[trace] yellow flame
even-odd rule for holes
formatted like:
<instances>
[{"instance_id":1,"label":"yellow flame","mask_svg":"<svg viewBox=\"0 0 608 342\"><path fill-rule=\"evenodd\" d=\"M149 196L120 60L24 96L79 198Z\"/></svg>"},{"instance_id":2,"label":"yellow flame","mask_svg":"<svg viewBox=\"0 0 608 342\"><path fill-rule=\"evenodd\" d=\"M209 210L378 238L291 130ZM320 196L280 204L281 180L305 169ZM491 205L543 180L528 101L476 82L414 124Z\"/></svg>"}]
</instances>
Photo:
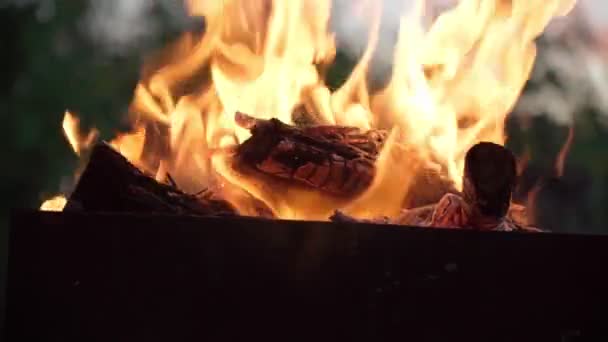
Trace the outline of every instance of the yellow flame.
<instances>
[{"instance_id":1,"label":"yellow flame","mask_svg":"<svg viewBox=\"0 0 608 342\"><path fill-rule=\"evenodd\" d=\"M336 56L336 42L328 24L333 3L329 0L233 0L215 1L187 0L187 6L192 16L205 16L206 26L203 36L187 33L144 70L144 77L136 89L132 105L134 132L116 137L112 144L132 162L160 178L168 171L186 191L196 192L203 187L212 187L246 214L250 212L249 195L266 204L281 218L324 219L336 208L345 208L348 212L364 216L395 215L400 211L402 202L416 185L415 176L431 168L460 189L465 151L479 141L505 142L504 121L517 100L528 78L536 56L535 40L553 17L565 15L574 7L575 0L464 0L440 15L427 27L426 1L420 0L401 18L392 74L388 86L372 94L367 86L368 72L381 37L382 1L352 0L352 18L367 28L367 46L353 71L341 88L331 93L325 83L323 70ZM351 125L366 129L389 129L391 134L377 162L378 173L368 191L356 199L340 200L236 168L229 154L216 152L242 142L251 135L248 131L235 125L234 115L238 110L262 119L277 118L286 123L292 123L292 111L302 105L319 124ZM89 140L76 133L77 119L67 112L63 127L74 150L79 153Z\"/></svg>"},{"instance_id":2,"label":"yellow flame","mask_svg":"<svg viewBox=\"0 0 608 342\"><path fill-rule=\"evenodd\" d=\"M67 199L63 195L59 195L47 200L41 205L40 210L45 211L54 211L59 212L63 211L64 208L67 203Z\"/></svg>"},{"instance_id":3,"label":"yellow flame","mask_svg":"<svg viewBox=\"0 0 608 342\"><path fill-rule=\"evenodd\" d=\"M117 135L110 143L113 148L118 151L130 161L136 165L140 166L140 159L142 155L144 145L145 137L146 132L144 127L137 127L133 132L127 133L122 133Z\"/></svg>"},{"instance_id":4,"label":"yellow flame","mask_svg":"<svg viewBox=\"0 0 608 342\"><path fill-rule=\"evenodd\" d=\"M82 151L88 149L94 142L97 138L99 133L96 129L93 129L86 134L81 133L80 128L80 120L74 115L70 111L66 111L64 115L63 125L63 130L66 137L74 152L78 155L80 155Z\"/></svg>"},{"instance_id":5,"label":"yellow flame","mask_svg":"<svg viewBox=\"0 0 608 342\"><path fill-rule=\"evenodd\" d=\"M80 127L80 121L78 117L66 110L64 114L64 118L62 124L63 132L74 153L79 156L86 150L90 148L97 139L99 133L97 129L92 129L86 134L82 133ZM63 195L58 195L50 199L44 201L40 206L40 210L45 211L63 211L67 201L66 197Z\"/></svg>"},{"instance_id":6,"label":"yellow flame","mask_svg":"<svg viewBox=\"0 0 608 342\"><path fill-rule=\"evenodd\" d=\"M551 17L564 14L573 7L574 1L513 1L510 6L504 1L463 0L454 8L441 14L427 32L423 30L420 21L423 2L402 19L399 39L395 55L395 66L390 84L384 91L373 98L372 113L402 130L400 143L415 148L427 163L438 163L457 189L461 188L464 155L471 146L480 141L489 141L501 144L505 142L504 125L505 119L517 100L530 74L536 54L534 39L542 32ZM418 170L407 166L411 162L406 159L401 166L403 178L412 178Z\"/></svg>"}]
</instances>

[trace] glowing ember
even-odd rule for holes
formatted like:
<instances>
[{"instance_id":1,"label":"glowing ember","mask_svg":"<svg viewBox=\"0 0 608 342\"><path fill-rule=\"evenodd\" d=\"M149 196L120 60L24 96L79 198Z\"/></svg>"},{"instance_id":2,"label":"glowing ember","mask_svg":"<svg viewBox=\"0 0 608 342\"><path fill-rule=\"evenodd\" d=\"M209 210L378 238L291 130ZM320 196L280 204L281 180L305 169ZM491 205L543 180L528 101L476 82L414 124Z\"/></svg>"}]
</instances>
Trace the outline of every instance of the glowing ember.
<instances>
[{"instance_id":1,"label":"glowing ember","mask_svg":"<svg viewBox=\"0 0 608 342\"><path fill-rule=\"evenodd\" d=\"M328 29L332 1L289 0L259 1L244 0L212 1L189 0L190 15L204 16L207 24L203 37L188 33L171 46L154 72L148 72L136 89L132 106L134 131L116 138L111 144L137 166L162 180L169 172L183 190L193 193L203 188L211 188L245 214L249 213L246 194L266 204L281 219L327 219L336 208L360 217L397 216L405 199L414 195L419 175L430 170L461 190L465 152L480 141L505 144L504 121L517 100L528 78L536 56L534 40L553 17L567 15L576 0L534 0L517 1L465 0L437 17L429 28L425 27L425 1L419 1L402 17L392 76L388 85L379 92L369 92L366 75L379 38L382 1L354 1L352 12L368 25L367 49L344 85L332 93L325 84L321 70L332 62L336 52L334 37ZM356 198L338 199L314 190L283 185L261 175L244 172L234 167L232 154L224 152L251 137L250 131L235 124L235 113L242 112L260 119L276 118L291 125L294 109L303 107L315 124L353 126L363 129L382 129L390 132L376 163L376 175L367 190ZM75 133L76 119L66 112L65 132L76 153L92 141Z\"/></svg>"}]
</instances>

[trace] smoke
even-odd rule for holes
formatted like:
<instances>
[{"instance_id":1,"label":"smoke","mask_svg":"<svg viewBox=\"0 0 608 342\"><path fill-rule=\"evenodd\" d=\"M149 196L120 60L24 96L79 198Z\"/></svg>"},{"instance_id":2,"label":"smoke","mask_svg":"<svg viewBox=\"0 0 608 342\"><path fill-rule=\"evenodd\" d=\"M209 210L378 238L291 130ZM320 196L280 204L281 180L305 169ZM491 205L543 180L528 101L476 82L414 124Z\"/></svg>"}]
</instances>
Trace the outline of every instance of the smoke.
<instances>
[{"instance_id":1,"label":"smoke","mask_svg":"<svg viewBox=\"0 0 608 342\"><path fill-rule=\"evenodd\" d=\"M540 85L534 90L525 92L516 111L530 113L545 113L557 122L566 123L572 119L572 115L578 108L590 104L601 112L608 113L608 66L598 47L584 38L590 33L607 32L608 26L604 21L608 13L608 2L595 0L579 0L578 11L574 11L567 20L558 20L550 26L544 42L540 48L531 82ZM183 6L185 1L175 0L83 0L84 12L77 20L80 32L108 55L123 55L146 44L158 40L168 27L178 31L189 23ZM398 35L402 16L412 10L417 0L333 0L331 27L339 39L340 50L355 58L360 57L367 46L371 19L369 9L380 1L383 7L378 42L373 62L380 67L372 70L382 71L393 63L394 48ZM10 4L21 8L33 6L37 20L44 22L54 19L59 2L72 0L0 0L0 8ZM457 0L426 0L425 13L429 18L435 17L440 11L453 5ZM545 81L555 75L559 78L558 83ZM352 13L362 7L362 13Z\"/></svg>"},{"instance_id":2,"label":"smoke","mask_svg":"<svg viewBox=\"0 0 608 342\"><path fill-rule=\"evenodd\" d=\"M377 3L373 1L334 0L333 4L332 13L332 27L339 39L341 44L341 48L347 53L353 56L360 56L366 48L368 43L367 37L370 29L372 19L369 6L377 6L380 2L383 8L380 40L390 40L398 35L401 16L405 11L405 7L411 7L413 0L381 0ZM377 52L383 56L385 51L381 50ZM356 3L355 7L352 3Z\"/></svg>"},{"instance_id":3,"label":"smoke","mask_svg":"<svg viewBox=\"0 0 608 342\"><path fill-rule=\"evenodd\" d=\"M595 30L601 31L606 29L608 25L607 24L606 18L608 18L608 2L601 0L578 0L580 8L585 15L588 20L589 25Z\"/></svg>"},{"instance_id":4,"label":"smoke","mask_svg":"<svg viewBox=\"0 0 608 342\"><path fill-rule=\"evenodd\" d=\"M332 12L332 29L339 39L341 50L351 56L356 57L361 56L368 43L368 37L372 19L371 7L381 5L382 9L378 41L375 51L375 63L391 64L394 57L394 48L399 35L401 21L404 16L413 13L419 0L334 0ZM457 0L427 0L424 6L424 17L421 22L424 27L428 28L432 18L436 16L440 10L448 8L454 4ZM364 9L357 12L360 7Z\"/></svg>"},{"instance_id":5,"label":"smoke","mask_svg":"<svg viewBox=\"0 0 608 342\"><path fill-rule=\"evenodd\" d=\"M360 23L353 16L353 10L362 7L367 9L371 6L381 5L382 8L381 39L395 39L399 31L401 19L415 10L417 3L424 2L423 8L424 20L422 24L428 27L430 20L438 15L438 13L455 5L458 0L353 0L333 0L333 20L332 25L335 31L344 39L356 50L362 49L367 42L358 32L357 27ZM367 11L363 13L364 20L370 20L370 13Z\"/></svg>"},{"instance_id":6,"label":"smoke","mask_svg":"<svg viewBox=\"0 0 608 342\"><path fill-rule=\"evenodd\" d=\"M188 24L186 12L182 1L176 0L85 0L84 12L80 18L75 18L79 25L79 29L82 34L97 46L101 47L106 54L113 55L121 55L157 39L168 29L178 30ZM72 0L6 0L0 3L0 8L11 5L21 8L31 7L35 9L36 18L41 22L48 22L56 16L56 6L62 2Z\"/></svg>"},{"instance_id":7,"label":"smoke","mask_svg":"<svg viewBox=\"0 0 608 342\"><path fill-rule=\"evenodd\" d=\"M608 114L608 68L603 49L598 43L598 31L607 29L605 25L597 21L597 14L593 15L594 19L589 16L589 5L601 12L601 8L608 8L608 5L598 7L599 3L587 1L582 3L566 18L560 20L550 27L547 33L538 43L539 47L536 64L530 79L531 88L523 93L514 113L538 115L547 115L554 121L560 124L569 125L577 113L591 109L603 114Z\"/></svg>"},{"instance_id":8,"label":"smoke","mask_svg":"<svg viewBox=\"0 0 608 342\"><path fill-rule=\"evenodd\" d=\"M102 0L89 0L89 5L82 21L82 27L85 33L95 42L103 47L105 51L114 54L121 54L144 44L155 40L168 30L178 31L187 25L187 15L182 1L170 0Z\"/></svg>"},{"instance_id":9,"label":"smoke","mask_svg":"<svg viewBox=\"0 0 608 342\"><path fill-rule=\"evenodd\" d=\"M608 68L605 47L598 46L597 38L606 40L608 9L608 2L596 0L578 0L577 7L565 18L555 18L548 27L544 36L539 43L538 55L530 82L534 87L525 91L516 107L515 113L539 115L546 115L554 121L561 124L570 124L575 114L582 110L591 109L608 114ZM382 3L383 9L378 45L375 53L374 64L381 67L372 70L384 71L382 67L393 64L394 46L398 37L401 18L412 11L417 0L334 0L333 7L332 28L336 33L342 51L355 58L361 56L366 47L370 18L369 10L361 18L353 14L353 8L362 3ZM424 13L426 17L422 23L426 28L440 13L456 4L458 0L427 0Z\"/></svg>"},{"instance_id":10,"label":"smoke","mask_svg":"<svg viewBox=\"0 0 608 342\"><path fill-rule=\"evenodd\" d=\"M147 0L131 0L127 1L119 0L104 0L102 1L90 0L89 5L84 17L83 28L89 37L102 46L108 51L115 53L120 53L138 46L138 42L146 41L160 34L160 26L150 13L153 8L154 3Z\"/></svg>"}]
</instances>

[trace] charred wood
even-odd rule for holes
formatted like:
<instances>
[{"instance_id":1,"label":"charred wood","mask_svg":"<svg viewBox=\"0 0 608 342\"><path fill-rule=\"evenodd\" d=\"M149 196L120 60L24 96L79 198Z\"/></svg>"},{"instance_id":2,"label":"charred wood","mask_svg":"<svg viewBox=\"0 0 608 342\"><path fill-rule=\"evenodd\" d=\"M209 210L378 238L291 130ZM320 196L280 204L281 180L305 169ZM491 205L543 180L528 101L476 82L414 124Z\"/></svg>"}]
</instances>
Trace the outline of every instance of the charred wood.
<instances>
[{"instance_id":1,"label":"charred wood","mask_svg":"<svg viewBox=\"0 0 608 342\"><path fill-rule=\"evenodd\" d=\"M99 143L92 151L89 162L81 176L77 186L67 202L66 210L75 210L113 212L148 212L207 216L212 215L229 215L236 214L235 209L227 202L221 199L215 198L213 194L207 191L196 195L188 194L169 184L164 184L145 174L132 164L123 156L106 143Z\"/></svg>"},{"instance_id":2,"label":"charred wood","mask_svg":"<svg viewBox=\"0 0 608 342\"><path fill-rule=\"evenodd\" d=\"M463 191L462 196L454 194L446 194L437 204L430 219L429 226L451 228L469 228L481 230L522 231L539 231L535 228L526 227L509 216L512 194L515 187L517 177L516 160L511 151L500 145L487 142L482 142L473 146L466 154L463 182ZM510 210L515 215L522 214L522 210Z\"/></svg>"},{"instance_id":3,"label":"charred wood","mask_svg":"<svg viewBox=\"0 0 608 342\"><path fill-rule=\"evenodd\" d=\"M529 226L526 208L519 205L511 205L511 196L516 181L515 158L509 150L497 144L482 142L472 147L465 156L464 189L462 194L447 188L437 203L403 210L401 214L387 223L410 226L423 226L437 228L460 228L482 230L511 231L528 231L537 232L541 230ZM379 220L362 220L347 216L337 211L330 219L334 221L342 222L346 221L361 222L386 223Z\"/></svg>"},{"instance_id":4,"label":"charred wood","mask_svg":"<svg viewBox=\"0 0 608 342\"><path fill-rule=\"evenodd\" d=\"M496 218L504 217L509 209L512 194L515 187L517 178L516 159L512 152L500 145L487 142L481 142L472 147L467 153L465 157L465 163L463 183L463 194L466 201L478 215Z\"/></svg>"},{"instance_id":5,"label":"charred wood","mask_svg":"<svg viewBox=\"0 0 608 342\"><path fill-rule=\"evenodd\" d=\"M363 131L356 127L334 126L320 126L298 127L288 125L276 119L262 120L237 112L236 121L240 126L250 130L253 136L238 146L236 155L240 161L258 171L272 176L297 182L330 194L345 197L357 195L367 189L376 174L375 161L387 137L387 132L380 130Z\"/></svg>"},{"instance_id":6,"label":"charred wood","mask_svg":"<svg viewBox=\"0 0 608 342\"><path fill-rule=\"evenodd\" d=\"M336 210L332 216L330 216L329 220L333 222L352 223L364 223L383 224L387 224L392 223L388 217L381 217L374 219L359 219L346 214L340 210Z\"/></svg>"}]
</instances>

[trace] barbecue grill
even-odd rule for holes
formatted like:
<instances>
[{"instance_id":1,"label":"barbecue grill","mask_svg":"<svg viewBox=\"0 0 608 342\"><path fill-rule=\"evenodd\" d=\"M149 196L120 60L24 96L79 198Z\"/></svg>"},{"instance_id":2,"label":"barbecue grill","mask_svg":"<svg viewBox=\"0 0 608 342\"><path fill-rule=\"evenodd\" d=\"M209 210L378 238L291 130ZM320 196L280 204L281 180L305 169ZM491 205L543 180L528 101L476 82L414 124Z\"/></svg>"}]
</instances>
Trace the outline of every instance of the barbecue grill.
<instances>
[{"instance_id":1,"label":"barbecue grill","mask_svg":"<svg viewBox=\"0 0 608 342\"><path fill-rule=\"evenodd\" d=\"M389 340L432 341L460 340L475 341L578 341L608 337L604 330L608 297L604 263L608 258L608 236L565 235L544 233L492 232L415 228L356 223L297 222L238 217L207 218L177 215L94 213L60 213L20 211L13 214L11 223L7 334L11 341L146 341L324 340L375 341Z\"/></svg>"}]
</instances>

